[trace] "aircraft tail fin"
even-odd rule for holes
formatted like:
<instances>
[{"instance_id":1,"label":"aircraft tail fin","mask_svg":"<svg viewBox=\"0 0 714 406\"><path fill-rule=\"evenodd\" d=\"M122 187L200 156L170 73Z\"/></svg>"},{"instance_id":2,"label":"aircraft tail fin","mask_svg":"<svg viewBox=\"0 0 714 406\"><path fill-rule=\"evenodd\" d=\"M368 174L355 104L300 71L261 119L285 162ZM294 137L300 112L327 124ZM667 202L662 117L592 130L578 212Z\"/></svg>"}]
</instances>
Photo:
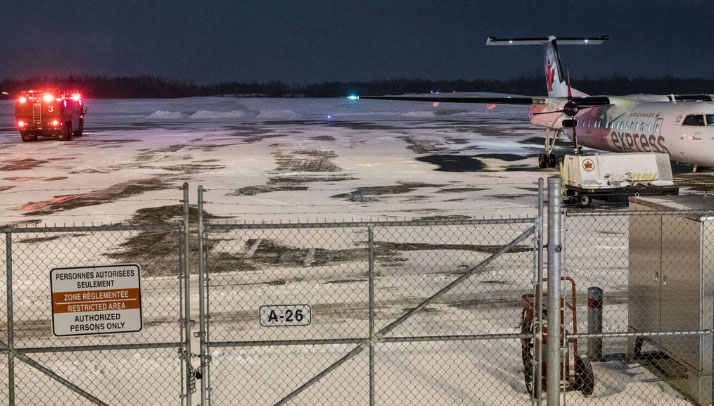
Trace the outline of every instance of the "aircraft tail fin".
<instances>
[{"instance_id":1,"label":"aircraft tail fin","mask_svg":"<svg viewBox=\"0 0 714 406\"><path fill-rule=\"evenodd\" d=\"M609 38L605 36L590 38L575 38L571 37L565 38L557 38L553 36L548 37L534 38L504 38L488 37L486 45L545 45L545 74L548 93L548 97L568 97L568 90L567 75L563 72L557 47L557 44L566 45L596 45L601 44ZM587 96L586 94L575 89L571 89L572 96L579 97Z\"/></svg>"}]
</instances>

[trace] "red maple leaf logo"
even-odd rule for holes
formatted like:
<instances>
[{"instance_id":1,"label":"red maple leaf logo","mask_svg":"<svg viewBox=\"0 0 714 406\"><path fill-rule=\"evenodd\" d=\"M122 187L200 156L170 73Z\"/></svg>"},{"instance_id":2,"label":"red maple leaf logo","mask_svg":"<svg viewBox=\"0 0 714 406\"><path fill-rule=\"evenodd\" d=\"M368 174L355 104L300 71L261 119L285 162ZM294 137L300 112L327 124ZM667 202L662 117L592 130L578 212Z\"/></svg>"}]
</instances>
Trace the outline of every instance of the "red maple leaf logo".
<instances>
[{"instance_id":1,"label":"red maple leaf logo","mask_svg":"<svg viewBox=\"0 0 714 406\"><path fill-rule=\"evenodd\" d=\"M582 164L584 169L589 172L593 170L594 168L594 163L592 160L588 159L585 159Z\"/></svg>"},{"instance_id":2,"label":"red maple leaf logo","mask_svg":"<svg viewBox=\"0 0 714 406\"><path fill-rule=\"evenodd\" d=\"M550 92L554 91L553 90L553 84L554 80L555 70L551 65L550 61L548 61L546 67L546 73L545 71L548 90Z\"/></svg>"}]
</instances>

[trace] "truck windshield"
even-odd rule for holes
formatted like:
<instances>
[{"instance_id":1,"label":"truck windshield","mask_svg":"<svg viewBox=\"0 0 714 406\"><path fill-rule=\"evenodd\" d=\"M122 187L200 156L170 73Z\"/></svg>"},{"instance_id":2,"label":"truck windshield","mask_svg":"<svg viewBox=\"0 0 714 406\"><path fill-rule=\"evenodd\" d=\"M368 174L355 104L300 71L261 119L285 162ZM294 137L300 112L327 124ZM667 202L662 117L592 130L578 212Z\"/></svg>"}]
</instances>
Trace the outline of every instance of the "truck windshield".
<instances>
[{"instance_id":1,"label":"truck windshield","mask_svg":"<svg viewBox=\"0 0 714 406\"><path fill-rule=\"evenodd\" d=\"M709 126L714 125L714 114L707 114L706 117L706 124Z\"/></svg>"}]
</instances>

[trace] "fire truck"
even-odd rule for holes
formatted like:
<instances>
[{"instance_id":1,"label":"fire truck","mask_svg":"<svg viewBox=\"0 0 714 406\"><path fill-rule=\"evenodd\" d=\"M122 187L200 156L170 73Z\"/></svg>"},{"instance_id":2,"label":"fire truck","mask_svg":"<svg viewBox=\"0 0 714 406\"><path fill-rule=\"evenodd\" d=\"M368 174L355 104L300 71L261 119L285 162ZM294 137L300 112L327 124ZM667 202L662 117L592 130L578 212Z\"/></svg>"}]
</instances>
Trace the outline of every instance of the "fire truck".
<instances>
[{"instance_id":1,"label":"fire truck","mask_svg":"<svg viewBox=\"0 0 714 406\"><path fill-rule=\"evenodd\" d=\"M84 124L84 116L87 111L86 105L79 92L50 90L40 91L29 90L22 91L16 101L15 116L17 128L19 129L23 142L37 141L38 136L55 136L63 142L82 135Z\"/></svg>"}]
</instances>

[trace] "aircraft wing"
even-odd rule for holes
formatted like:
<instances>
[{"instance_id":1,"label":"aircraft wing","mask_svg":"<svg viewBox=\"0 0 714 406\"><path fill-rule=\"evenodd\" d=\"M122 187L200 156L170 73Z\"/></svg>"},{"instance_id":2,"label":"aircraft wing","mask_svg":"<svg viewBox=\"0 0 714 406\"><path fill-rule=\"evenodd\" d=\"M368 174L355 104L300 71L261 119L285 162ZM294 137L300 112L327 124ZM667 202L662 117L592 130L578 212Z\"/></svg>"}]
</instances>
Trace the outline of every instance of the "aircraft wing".
<instances>
[{"instance_id":1,"label":"aircraft wing","mask_svg":"<svg viewBox=\"0 0 714 406\"><path fill-rule=\"evenodd\" d=\"M377 96L350 96L351 99L389 100L404 101L408 101L450 103L502 104L527 105L563 104L568 102L568 98L562 97L555 98L551 97L529 96L495 97L470 96L466 95L453 95L449 94L443 95L425 94L427 95L399 95ZM586 96L584 97L574 97L570 99L579 106L587 106L610 105L611 103L608 97L602 96Z\"/></svg>"},{"instance_id":2,"label":"aircraft wing","mask_svg":"<svg viewBox=\"0 0 714 406\"><path fill-rule=\"evenodd\" d=\"M528 97L524 96L502 97L486 97L462 95L438 95L428 94L426 95L399 95L377 96L356 96L357 99L389 100L404 101L433 102L466 103L489 104L505 104L522 105L545 104L547 98L543 97Z\"/></svg>"}]
</instances>

